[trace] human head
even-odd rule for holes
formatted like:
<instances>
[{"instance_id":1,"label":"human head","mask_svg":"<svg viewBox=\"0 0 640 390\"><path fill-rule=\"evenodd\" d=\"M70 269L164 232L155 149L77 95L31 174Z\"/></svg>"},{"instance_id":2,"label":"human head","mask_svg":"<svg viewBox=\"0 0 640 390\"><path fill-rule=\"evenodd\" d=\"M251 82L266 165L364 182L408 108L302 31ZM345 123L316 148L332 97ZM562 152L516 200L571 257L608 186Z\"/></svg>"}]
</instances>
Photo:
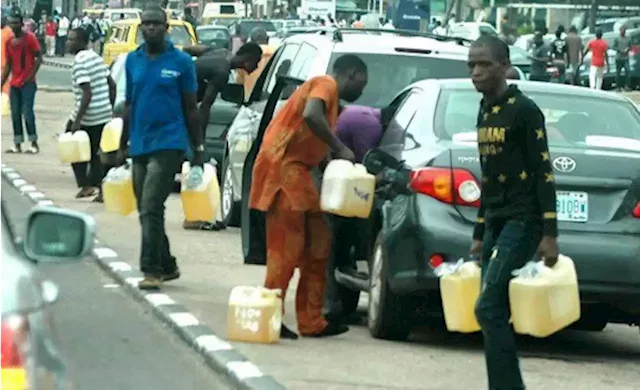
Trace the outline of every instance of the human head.
<instances>
[{"instance_id":1,"label":"human head","mask_svg":"<svg viewBox=\"0 0 640 390\"><path fill-rule=\"evenodd\" d=\"M253 42L250 42L245 44L237 51L233 60L235 64L235 68L239 68L243 69L249 73L249 74L256 70L260 61L262 57L262 50L258 44Z\"/></svg>"},{"instance_id":2,"label":"human head","mask_svg":"<svg viewBox=\"0 0 640 390\"><path fill-rule=\"evenodd\" d=\"M494 93L506 82L506 73L512 66L509 57L509 47L505 42L496 36L486 35L482 35L477 40L472 43L469 51L468 62L472 80L476 90L484 94L489 94Z\"/></svg>"},{"instance_id":3,"label":"human head","mask_svg":"<svg viewBox=\"0 0 640 390\"><path fill-rule=\"evenodd\" d=\"M505 75L506 79L518 80L520 79L520 75L518 71L517 71L515 67L511 66L507 71Z\"/></svg>"},{"instance_id":4,"label":"human head","mask_svg":"<svg viewBox=\"0 0 640 390\"><path fill-rule=\"evenodd\" d=\"M192 13L191 8L185 8L184 11L184 15L187 16L191 16Z\"/></svg>"},{"instance_id":5,"label":"human head","mask_svg":"<svg viewBox=\"0 0 640 390\"><path fill-rule=\"evenodd\" d=\"M596 37L597 39L601 39L603 35L603 33L602 29L598 29L600 28L596 29Z\"/></svg>"},{"instance_id":6,"label":"human head","mask_svg":"<svg viewBox=\"0 0 640 390\"><path fill-rule=\"evenodd\" d=\"M102 20L105 16L105 14L104 13L100 13L100 17Z\"/></svg>"},{"instance_id":7,"label":"human head","mask_svg":"<svg viewBox=\"0 0 640 390\"><path fill-rule=\"evenodd\" d=\"M565 32L565 27L563 25L559 25L557 29L557 32L558 30L561 34Z\"/></svg>"},{"instance_id":8,"label":"human head","mask_svg":"<svg viewBox=\"0 0 640 390\"><path fill-rule=\"evenodd\" d=\"M7 19L7 23L8 25L16 36L20 36L22 33L23 18L21 10L15 7L11 9L11 10L9 15Z\"/></svg>"},{"instance_id":9,"label":"human head","mask_svg":"<svg viewBox=\"0 0 640 390\"><path fill-rule=\"evenodd\" d=\"M577 34L578 30L577 32L577 27L573 25L572 25L569 30L569 32L573 34Z\"/></svg>"},{"instance_id":10,"label":"human head","mask_svg":"<svg viewBox=\"0 0 640 390\"><path fill-rule=\"evenodd\" d=\"M86 49L89 42L89 35L86 29L82 27L78 27L69 31L68 36L66 43L66 48L68 53L72 54L76 54L82 50Z\"/></svg>"},{"instance_id":11,"label":"human head","mask_svg":"<svg viewBox=\"0 0 640 390\"><path fill-rule=\"evenodd\" d=\"M249 41L259 45L267 45L269 40L268 34L267 33L265 29L261 27L255 27L251 32L249 37Z\"/></svg>"},{"instance_id":12,"label":"human head","mask_svg":"<svg viewBox=\"0 0 640 390\"><path fill-rule=\"evenodd\" d=\"M626 30L628 29L624 26L623 25L620 29L620 33L621 37L624 37L626 34Z\"/></svg>"},{"instance_id":13,"label":"human head","mask_svg":"<svg viewBox=\"0 0 640 390\"><path fill-rule=\"evenodd\" d=\"M164 41L168 27L167 16L166 12L158 5L151 5L144 9L141 15L141 27L142 35L146 43L152 45L161 45Z\"/></svg>"},{"instance_id":14,"label":"human head","mask_svg":"<svg viewBox=\"0 0 640 390\"><path fill-rule=\"evenodd\" d=\"M356 101L361 95L368 81L368 75L367 66L361 58L353 54L346 54L338 58L333 65L333 74L336 80L338 87L338 91L340 99L350 102Z\"/></svg>"},{"instance_id":15,"label":"human head","mask_svg":"<svg viewBox=\"0 0 640 390\"><path fill-rule=\"evenodd\" d=\"M540 47L544 42L543 36L542 32L538 31L539 32L535 32L533 41L536 47Z\"/></svg>"}]
</instances>

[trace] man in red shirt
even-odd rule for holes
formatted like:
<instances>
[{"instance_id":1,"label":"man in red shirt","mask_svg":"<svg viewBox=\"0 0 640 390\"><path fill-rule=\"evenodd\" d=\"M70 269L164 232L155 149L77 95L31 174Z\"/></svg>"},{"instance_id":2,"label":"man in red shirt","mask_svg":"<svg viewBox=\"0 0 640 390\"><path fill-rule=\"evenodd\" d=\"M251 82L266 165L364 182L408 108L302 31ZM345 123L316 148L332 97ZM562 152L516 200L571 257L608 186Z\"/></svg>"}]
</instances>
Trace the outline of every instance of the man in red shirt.
<instances>
[{"instance_id":1,"label":"man in red shirt","mask_svg":"<svg viewBox=\"0 0 640 390\"><path fill-rule=\"evenodd\" d=\"M42 62L41 48L34 34L22 31L23 19L19 9L13 8L8 18L8 24L14 34L14 38L9 41L5 51L7 62L2 72L2 86L4 86L11 74L10 89L10 100L12 121L14 133L14 146L6 152L11 153L22 153L21 145L24 140L22 118L24 116L28 138L31 144L26 153L34 154L39 152L34 113L34 103L36 88L35 76Z\"/></svg>"},{"instance_id":2,"label":"man in red shirt","mask_svg":"<svg viewBox=\"0 0 640 390\"><path fill-rule=\"evenodd\" d=\"M57 25L51 16L49 16L45 25L45 36L46 52L48 57L53 57L55 54L55 46L57 29Z\"/></svg>"},{"instance_id":3,"label":"man in red shirt","mask_svg":"<svg viewBox=\"0 0 640 390\"><path fill-rule=\"evenodd\" d=\"M606 62L607 72L610 70L609 61L607 53L609 47L606 41L602 37L603 33L601 29L596 29L596 37L594 40L590 41L582 57L583 59L589 51L592 53L590 68L589 79L590 88L599 90L602 88L604 72L604 66Z\"/></svg>"}]
</instances>

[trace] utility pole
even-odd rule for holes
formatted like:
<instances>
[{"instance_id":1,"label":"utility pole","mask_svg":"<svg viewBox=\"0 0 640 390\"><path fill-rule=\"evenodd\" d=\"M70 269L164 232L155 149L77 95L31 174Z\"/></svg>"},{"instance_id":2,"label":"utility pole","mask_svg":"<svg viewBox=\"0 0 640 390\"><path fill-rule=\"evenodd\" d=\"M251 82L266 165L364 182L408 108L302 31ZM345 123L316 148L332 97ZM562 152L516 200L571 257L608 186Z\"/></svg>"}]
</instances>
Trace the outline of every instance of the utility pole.
<instances>
[{"instance_id":1,"label":"utility pole","mask_svg":"<svg viewBox=\"0 0 640 390\"><path fill-rule=\"evenodd\" d=\"M463 19L461 19L462 11L462 4L463 0L457 0L456 3L455 18L455 22L459 22Z\"/></svg>"},{"instance_id":2,"label":"utility pole","mask_svg":"<svg viewBox=\"0 0 640 390\"><path fill-rule=\"evenodd\" d=\"M591 5L589 16L589 30L591 34L595 33L596 21L598 6L598 0L592 0Z\"/></svg>"}]
</instances>

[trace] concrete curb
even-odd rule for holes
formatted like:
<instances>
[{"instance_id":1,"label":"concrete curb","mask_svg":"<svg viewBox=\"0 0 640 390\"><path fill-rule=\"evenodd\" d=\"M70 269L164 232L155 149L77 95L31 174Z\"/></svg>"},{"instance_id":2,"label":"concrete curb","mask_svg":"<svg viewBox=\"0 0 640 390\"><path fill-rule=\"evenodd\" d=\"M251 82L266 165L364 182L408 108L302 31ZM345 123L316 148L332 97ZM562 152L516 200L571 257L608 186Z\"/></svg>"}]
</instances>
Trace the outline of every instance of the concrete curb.
<instances>
[{"instance_id":1,"label":"concrete curb","mask_svg":"<svg viewBox=\"0 0 640 390\"><path fill-rule=\"evenodd\" d=\"M202 323L182 305L172 299L169 295L159 292L146 292L137 288L137 284L142 279L142 275L139 271L132 268L127 262L120 260L117 253L111 249L101 244L96 240L93 256L102 269L130 292L132 296L151 309L155 315L169 326L192 348L202 356L210 367L230 380L232 386L237 389L252 390L282 390L286 388L271 376L266 375L243 355L236 351L232 345L218 337L207 325ZM16 170L2 163L1 168L2 177L15 188L37 205L46 206L55 206L54 202L48 198L33 185L24 180Z\"/></svg>"},{"instance_id":2,"label":"concrete curb","mask_svg":"<svg viewBox=\"0 0 640 390\"><path fill-rule=\"evenodd\" d=\"M51 66L70 69L71 67L72 69L72 63L68 63L66 62L53 60L47 59L43 59L42 64L42 65Z\"/></svg>"},{"instance_id":3,"label":"concrete curb","mask_svg":"<svg viewBox=\"0 0 640 390\"><path fill-rule=\"evenodd\" d=\"M38 91L41 91L53 93L61 93L65 92L69 93L72 92L72 88L70 87L55 86L43 85L38 85Z\"/></svg>"}]
</instances>

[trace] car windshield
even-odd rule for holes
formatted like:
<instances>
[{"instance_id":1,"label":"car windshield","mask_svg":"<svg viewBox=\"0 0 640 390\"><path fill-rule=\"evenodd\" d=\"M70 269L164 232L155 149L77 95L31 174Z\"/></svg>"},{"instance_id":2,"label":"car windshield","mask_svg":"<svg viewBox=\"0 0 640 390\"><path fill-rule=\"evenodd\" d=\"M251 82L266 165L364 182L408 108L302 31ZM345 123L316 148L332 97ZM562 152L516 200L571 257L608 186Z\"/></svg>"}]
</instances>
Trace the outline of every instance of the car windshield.
<instances>
[{"instance_id":1,"label":"car windshield","mask_svg":"<svg viewBox=\"0 0 640 390\"><path fill-rule=\"evenodd\" d=\"M450 59L413 55L392 55L380 53L381 54L357 54L367 64L369 81L362 95L354 104L371 106L380 108L388 105L397 93L408 85L419 80L428 79L464 78L469 77L469 71L467 66L466 59ZM345 53L333 53L328 69L332 69L334 61ZM389 69L394 69L390 74Z\"/></svg>"},{"instance_id":2,"label":"car windshield","mask_svg":"<svg viewBox=\"0 0 640 390\"><path fill-rule=\"evenodd\" d=\"M111 20L114 21L130 19L138 19L140 15L136 12L132 12L128 11L130 12L115 12L111 14Z\"/></svg>"},{"instance_id":3,"label":"car windshield","mask_svg":"<svg viewBox=\"0 0 640 390\"><path fill-rule=\"evenodd\" d=\"M533 101L535 101L545 115L549 145L579 147L577 148L598 147L640 151L640 113L631 103L586 96L575 95L569 96L558 93L530 92L524 91ZM481 97L479 93L472 90L444 90L439 99L435 125L436 132L439 138L465 142L475 142L477 114ZM607 116L601 115L606 112Z\"/></svg>"},{"instance_id":4,"label":"car windshield","mask_svg":"<svg viewBox=\"0 0 640 390\"><path fill-rule=\"evenodd\" d=\"M173 26L169 26L168 34L168 38L172 41L174 45L179 46L187 46L192 44L192 38L187 29L184 25L177 25ZM141 29L138 29L137 32L137 39L136 37L137 44L142 44L144 41Z\"/></svg>"},{"instance_id":5,"label":"car windshield","mask_svg":"<svg viewBox=\"0 0 640 390\"><path fill-rule=\"evenodd\" d=\"M213 40L222 40L229 39L230 35L227 29L203 28L197 30L197 32L199 39L204 41Z\"/></svg>"},{"instance_id":6,"label":"car windshield","mask_svg":"<svg viewBox=\"0 0 640 390\"><path fill-rule=\"evenodd\" d=\"M240 23L241 35L248 37L253 30L254 29L259 27L263 29L268 32L276 32L276 28L271 21L243 21Z\"/></svg>"}]
</instances>

